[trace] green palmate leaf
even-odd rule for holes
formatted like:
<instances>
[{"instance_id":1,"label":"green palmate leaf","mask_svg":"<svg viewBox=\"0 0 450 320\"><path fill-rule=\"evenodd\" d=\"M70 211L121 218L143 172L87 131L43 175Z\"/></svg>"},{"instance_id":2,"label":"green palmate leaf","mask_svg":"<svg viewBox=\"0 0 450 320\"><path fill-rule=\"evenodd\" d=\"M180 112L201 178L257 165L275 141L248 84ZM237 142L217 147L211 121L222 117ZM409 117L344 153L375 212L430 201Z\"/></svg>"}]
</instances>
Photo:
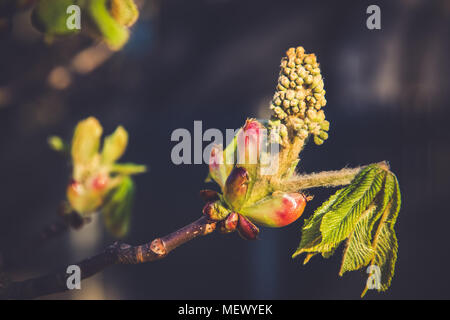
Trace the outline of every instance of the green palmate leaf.
<instances>
[{"instance_id":1,"label":"green palmate leaf","mask_svg":"<svg viewBox=\"0 0 450 320\"><path fill-rule=\"evenodd\" d=\"M320 253L326 258L332 255L341 242L347 239L339 274L341 275L347 271L360 269L370 264L374 268L379 268L379 291L383 291L388 288L392 279L397 255L397 240L395 235L394 226L400 207L401 200L398 182L395 176L384 168L377 165L371 165L364 169L352 182L348 187L339 190L324 203L305 223L302 229L302 238L300 244L293 257L306 252L305 264L315 254ZM369 289L367 284L363 294Z\"/></svg>"},{"instance_id":2,"label":"green palmate leaf","mask_svg":"<svg viewBox=\"0 0 450 320\"><path fill-rule=\"evenodd\" d=\"M317 251L317 246L321 243L322 239L322 235L320 231L320 226L324 215L329 212L330 208L336 201L344 189L340 189L317 209L314 213L310 218L305 220L304 225L302 229L302 235L300 245L292 256L293 258L299 255L304 252L313 253ZM311 256L310 255L305 262L306 264Z\"/></svg>"},{"instance_id":3,"label":"green palmate leaf","mask_svg":"<svg viewBox=\"0 0 450 320\"><path fill-rule=\"evenodd\" d=\"M101 210L108 231L116 237L120 238L126 235L129 229L129 225L134 194L134 183L130 177L124 177L119 186L112 190Z\"/></svg>"},{"instance_id":4,"label":"green palmate leaf","mask_svg":"<svg viewBox=\"0 0 450 320\"><path fill-rule=\"evenodd\" d=\"M358 222L348 238L346 247L344 251L341 267L339 274L341 276L347 271L357 270L368 264L373 257L374 251L371 245L371 236L370 223L377 208L374 204L363 212L358 221Z\"/></svg>"},{"instance_id":5,"label":"green palmate leaf","mask_svg":"<svg viewBox=\"0 0 450 320\"><path fill-rule=\"evenodd\" d=\"M380 218L385 211L387 207L391 201L397 187L398 187L398 183L394 175L390 172L387 172L382 191L375 200L377 204L378 208L376 212L371 219L369 229L372 234L373 239L373 228L375 224Z\"/></svg>"},{"instance_id":6,"label":"green palmate leaf","mask_svg":"<svg viewBox=\"0 0 450 320\"><path fill-rule=\"evenodd\" d=\"M366 169L359 174L351 185L345 188L339 190L318 208L310 218L305 220L305 223L302 229L302 236L300 244L293 256L294 257L304 252L327 252L332 251L333 247L325 251L321 244L323 239L322 238L321 226L324 216L328 213L335 207L342 204L345 196L355 189L356 185L365 177L369 170ZM307 257L306 263L310 257Z\"/></svg>"},{"instance_id":7,"label":"green palmate leaf","mask_svg":"<svg viewBox=\"0 0 450 320\"><path fill-rule=\"evenodd\" d=\"M388 289L394 276L395 264L397 259L398 243L394 228L401 205L401 196L398 182L395 176L390 173L393 181L393 192L392 197L384 209L374 235L372 243L372 247L375 253L369 265L380 268L380 284L379 291L384 291ZM367 283L366 286L361 296L363 297L369 288Z\"/></svg>"},{"instance_id":8,"label":"green palmate leaf","mask_svg":"<svg viewBox=\"0 0 450 320\"><path fill-rule=\"evenodd\" d=\"M294 254L295 256L303 252L320 252L325 257L330 256L340 243L347 238L355 226L360 216L367 208L381 188L384 175L383 171L377 165L371 165L366 168L356 176L351 185L340 190L319 208L305 226L302 232L302 241L299 248ZM310 239L312 234L314 237L314 243L306 246Z\"/></svg>"},{"instance_id":9,"label":"green palmate leaf","mask_svg":"<svg viewBox=\"0 0 450 320\"><path fill-rule=\"evenodd\" d=\"M357 180L355 184L353 184L349 187L350 191L345 190L337 200L330 210L330 212L323 217L320 228L322 235L322 241L320 246L324 248L320 251L329 251L337 246L350 235L362 213L366 210L377 194L381 189L385 174L380 168L372 167L361 174L362 178Z\"/></svg>"},{"instance_id":10,"label":"green palmate leaf","mask_svg":"<svg viewBox=\"0 0 450 320\"><path fill-rule=\"evenodd\" d=\"M373 204L363 213L354 229L348 238L345 250L344 250L341 268L339 273L341 276L347 271L357 270L367 265L372 260L375 253L374 249L372 247L372 236L374 224L378 221L381 215L386 209L393 196L395 185L395 178L391 173L387 173L385 178L382 192L378 193L376 201L377 205Z\"/></svg>"}]
</instances>

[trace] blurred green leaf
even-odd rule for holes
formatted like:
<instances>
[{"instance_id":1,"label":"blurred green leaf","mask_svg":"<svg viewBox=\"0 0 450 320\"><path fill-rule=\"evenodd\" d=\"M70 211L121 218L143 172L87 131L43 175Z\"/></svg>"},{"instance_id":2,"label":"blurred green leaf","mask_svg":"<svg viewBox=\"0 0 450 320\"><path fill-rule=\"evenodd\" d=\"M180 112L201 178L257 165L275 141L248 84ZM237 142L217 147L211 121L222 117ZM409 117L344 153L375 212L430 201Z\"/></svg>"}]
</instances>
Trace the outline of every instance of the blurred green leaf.
<instances>
[{"instance_id":1,"label":"blurred green leaf","mask_svg":"<svg viewBox=\"0 0 450 320\"><path fill-rule=\"evenodd\" d=\"M135 23L139 15L138 8L133 0L39 0L32 13L32 23L39 31L51 36L59 36L68 35L80 32L78 29L71 29L67 27L67 21L71 16L67 11L68 7L72 5L76 5L80 8L81 14L80 18L82 22L81 31L89 35L94 38L99 38L107 43L110 48L114 50L119 50L128 41L129 35L129 27Z\"/></svg>"},{"instance_id":2,"label":"blurred green leaf","mask_svg":"<svg viewBox=\"0 0 450 320\"><path fill-rule=\"evenodd\" d=\"M129 229L134 193L134 183L130 177L126 176L122 180L118 187L112 190L108 196L101 210L105 223L105 225L110 233L116 237L121 238L125 236Z\"/></svg>"},{"instance_id":3,"label":"blurred green leaf","mask_svg":"<svg viewBox=\"0 0 450 320\"><path fill-rule=\"evenodd\" d=\"M39 0L33 10L32 17L32 22L35 27L40 31L48 35L65 35L74 34L80 31L76 29L69 29L67 26L67 20L69 16L67 13L67 8L71 5L77 4L77 1L73 0Z\"/></svg>"},{"instance_id":4,"label":"blurred green leaf","mask_svg":"<svg viewBox=\"0 0 450 320\"><path fill-rule=\"evenodd\" d=\"M129 36L129 32L128 29L113 18L108 9L108 0L96 0L94 1L90 1L86 4L88 13L94 25L104 41L112 48L116 50L120 49L128 40Z\"/></svg>"},{"instance_id":5,"label":"blurred green leaf","mask_svg":"<svg viewBox=\"0 0 450 320\"><path fill-rule=\"evenodd\" d=\"M128 143L128 133L122 126L118 126L114 133L110 135L105 138L103 147L101 155L103 163L113 163L117 161L121 157L125 151Z\"/></svg>"},{"instance_id":6,"label":"blurred green leaf","mask_svg":"<svg viewBox=\"0 0 450 320\"><path fill-rule=\"evenodd\" d=\"M90 117L86 119L79 122L76 126L72 141L71 153L74 165L75 166L80 164L81 165L89 164L97 154L99 149L101 134L102 136L103 129L98 120L94 117Z\"/></svg>"}]
</instances>

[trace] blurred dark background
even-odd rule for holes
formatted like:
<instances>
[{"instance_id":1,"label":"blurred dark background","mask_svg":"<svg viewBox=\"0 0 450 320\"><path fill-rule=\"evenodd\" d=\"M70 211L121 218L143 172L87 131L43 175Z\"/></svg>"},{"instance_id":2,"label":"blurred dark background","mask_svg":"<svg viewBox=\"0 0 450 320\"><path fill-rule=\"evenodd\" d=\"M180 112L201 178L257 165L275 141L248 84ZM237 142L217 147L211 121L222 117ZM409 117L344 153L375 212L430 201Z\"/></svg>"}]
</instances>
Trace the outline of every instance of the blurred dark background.
<instances>
[{"instance_id":1,"label":"blurred dark background","mask_svg":"<svg viewBox=\"0 0 450 320\"><path fill-rule=\"evenodd\" d=\"M450 2L446 0L344 1L205 0L199 1L141 1L141 15L124 50L113 53L82 36L59 39L50 44L29 25L29 11L16 15L10 30L0 35L0 250L5 257L22 255L18 248L45 225L55 220L59 201L64 199L69 170L64 160L47 147L46 138L55 133L69 139L78 120L93 115L99 119L108 134L120 123L130 132L130 144L124 160L148 164L149 172L136 178L138 189L130 234L124 241L133 244L142 243L175 230L199 217L202 206L198 191L206 186L207 165L173 165L170 156L175 142L170 141L172 130L186 128L193 132L193 120L203 120L203 128L239 128L247 117L267 117L269 101L274 91L281 58L288 47L301 45L318 56L325 82L327 105L324 111L331 123L330 137L320 148L311 143L301 155L300 171L309 172L334 169L388 160L400 181L403 204L396 227L399 249L396 273L390 289L386 293L368 292L368 299L450 299L450 255L448 235L450 216L448 208L450 171L449 84ZM358 299L366 280L365 270L338 277L341 250L328 260L316 257L306 266L290 257L299 242L303 218L284 229L263 229L258 242L245 242L237 236L214 234L187 244L159 262L133 266L115 266L83 283L83 290L45 298L176 299ZM103 229L101 222L95 221L83 231L73 231L22 257L23 264L13 268L15 278L21 279L49 271L99 251L114 240ZM366 9L372 3L381 7L381 30L368 30ZM303 214L305 218L330 195L331 190L313 191L315 197Z\"/></svg>"}]
</instances>

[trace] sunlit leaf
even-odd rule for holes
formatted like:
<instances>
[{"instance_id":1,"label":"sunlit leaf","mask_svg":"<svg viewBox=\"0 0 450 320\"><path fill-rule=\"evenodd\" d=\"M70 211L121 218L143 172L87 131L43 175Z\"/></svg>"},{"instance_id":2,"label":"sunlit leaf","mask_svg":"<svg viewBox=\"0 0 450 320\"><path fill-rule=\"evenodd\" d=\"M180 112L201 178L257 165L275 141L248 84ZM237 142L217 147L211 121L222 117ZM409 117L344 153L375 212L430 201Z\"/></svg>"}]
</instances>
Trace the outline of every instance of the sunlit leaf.
<instances>
[{"instance_id":1,"label":"sunlit leaf","mask_svg":"<svg viewBox=\"0 0 450 320\"><path fill-rule=\"evenodd\" d=\"M85 164L91 162L93 158L98 152L100 143L100 139L103 131L102 127L96 118L92 117L91 117L79 122L75 130L72 142L72 147L71 151L72 157L74 164Z\"/></svg>"},{"instance_id":2,"label":"sunlit leaf","mask_svg":"<svg viewBox=\"0 0 450 320\"><path fill-rule=\"evenodd\" d=\"M379 168L371 168L369 171L361 173L362 179L349 191L345 190L333 205L329 213L324 216L320 227L322 238L321 246L324 248L323 251L328 251L337 246L350 235L362 213L366 210L377 194L380 190L384 179L384 175Z\"/></svg>"},{"instance_id":3,"label":"sunlit leaf","mask_svg":"<svg viewBox=\"0 0 450 320\"><path fill-rule=\"evenodd\" d=\"M384 291L388 289L391 283L395 270L395 266L397 258L398 244L396 234L394 228L401 205L401 196L398 182L394 175L394 192L390 201L383 212L372 241L372 247L375 253L370 263L370 265L379 267L381 272L380 287L379 291ZM367 284L361 296L364 296L368 289Z\"/></svg>"},{"instance_id":4,"label":"sunlit leaf","mask_svg":"<svg viewBox=\"0 0 450 320\"><path fill-rule=\"evenodd\" d=\"M312 253L318 253L318 246L322 240L322 235L320 231L320 226L324 215L329 212L330 208L336 201L344 189L340 189L317 209L311 217L305 220L304 225L302 229L302 235L299 247L297 249L293 255L293 258L305 252ZM307 261L306 258L304 263L307 263L309 259Z\"/></svg>"},{"instance_id":5,"label":"sunlit leaf","mask_svg":"<svg viewBox=\"0 0 450 320\"><path fill-rule=\"evenodd\" d=\"M105 138L103 147L101 155L103 163L108 163L108 164L116 162L123 154L125 152L128 142L128 134L126 130L121 126L119 126L114 133L110 135Z\"/></svg>"},{"instance_id":6,"label":"sunlit leaf","mask_svg":"<svg viewBox=\"0 0 450 320\"><path fill-rule=\"evenodd\" d=\"M298 248L292 256L295 257L302 253L307 253L304 264L308 262L313 256L319 253L326 258L332 255L342 241L347 239L339 274L343 275L347 271L357 270L370 265L380 268L379 290L384 291L389 287L393 276L397 254L397 240L394 229L394 225L400 209L401 197L398 182L395 176L384 167L377 165L371 165L366 168L354 179L350 185L339 190L324 203L321 207L317 209L312 217L305 221L302 231L302 237ZM368 290L367 285L362 295Z\"/></svg>"}]
</instances>

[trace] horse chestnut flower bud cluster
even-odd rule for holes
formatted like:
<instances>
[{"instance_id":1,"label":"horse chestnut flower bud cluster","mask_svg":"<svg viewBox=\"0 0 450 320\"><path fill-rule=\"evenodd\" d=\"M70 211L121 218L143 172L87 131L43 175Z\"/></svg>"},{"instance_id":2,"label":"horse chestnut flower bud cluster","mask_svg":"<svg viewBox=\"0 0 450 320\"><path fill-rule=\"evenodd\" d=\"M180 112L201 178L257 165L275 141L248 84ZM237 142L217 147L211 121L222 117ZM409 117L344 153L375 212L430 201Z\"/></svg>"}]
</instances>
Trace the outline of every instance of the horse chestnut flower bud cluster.
<instances>
[{"instance_id":1,"label":"horse chestnut flower bud cluster","mask_svg":"<svg viewBox=\"0 0 450 320\"><path fill-rule=\"evenodd\" d=\"M326 104L324 83L316 56L313 54L306 54L303 47L290 48L281 62L281 69L275 94L274 95L270 107L273 111L273 116L271 122L271 126L291 126L294 130L300 139L305 140L311 133L314 137L314 142L318 145L322 144L328 137L329 124L322 109Z\"/></svg>"},{"instance_id":2,"label":"horse chestnut flower bud cluster","mask_svg":"<svg viewBox=\"0 0 450 320\"><path fill-rule=\"evenodd\" d=\"M262 138L265 128L263 124L254 119L248 119L236 136L234 141L224 150L221 146L212 148L210 160L210 178L219 184L222 192L218 193L210 190L201 190L201 195L207 202L203 209L203 214L213 221L219 221L218 228L221 232L228 233L236 229L243 239L255 240L259 232L257 225L269 227L283 227L297 220L302 214L309 198L302 193L277 191L273 189L270 183L270 176L261 175L261 161L267 142ZM229 159L237 159L236 164L229 164Z\"/></svg>"},{"instance_id":3,"label":"horse chestnut flower bud cluster","mask_svg":"<svg viewBox=\"0 0 450 320\"><path fill-rule=\"evenodd\" d=\"M255 224L268 227L282 227L294 222L301 216L310 197L298 190L287 192L280 187L295 174L295 169L299 161L298 155L307 141L308 137L312 135L315 143L320 146L328 137L329 124L322 109L326 104L324 83L316 56L312 54L306 54L302 46L288 49L285 56L281 61L281 69L276 90L270 105L273 114L270 120L262 122L249 118L227 148L216 146L211 150L209 178L220 186L222 192L215 194L215 199L209 199L202 212L212 220L219 221L219 230L230 232L236 228L244 239L255 239L259 231ZM262 174L263 163L277 163L274 171L270 175ZM280 147L279 152L274 154L267 152L268 146L275 144ZM268 139L263 139L266 132Z\"/></svg>"}]
</instances>

